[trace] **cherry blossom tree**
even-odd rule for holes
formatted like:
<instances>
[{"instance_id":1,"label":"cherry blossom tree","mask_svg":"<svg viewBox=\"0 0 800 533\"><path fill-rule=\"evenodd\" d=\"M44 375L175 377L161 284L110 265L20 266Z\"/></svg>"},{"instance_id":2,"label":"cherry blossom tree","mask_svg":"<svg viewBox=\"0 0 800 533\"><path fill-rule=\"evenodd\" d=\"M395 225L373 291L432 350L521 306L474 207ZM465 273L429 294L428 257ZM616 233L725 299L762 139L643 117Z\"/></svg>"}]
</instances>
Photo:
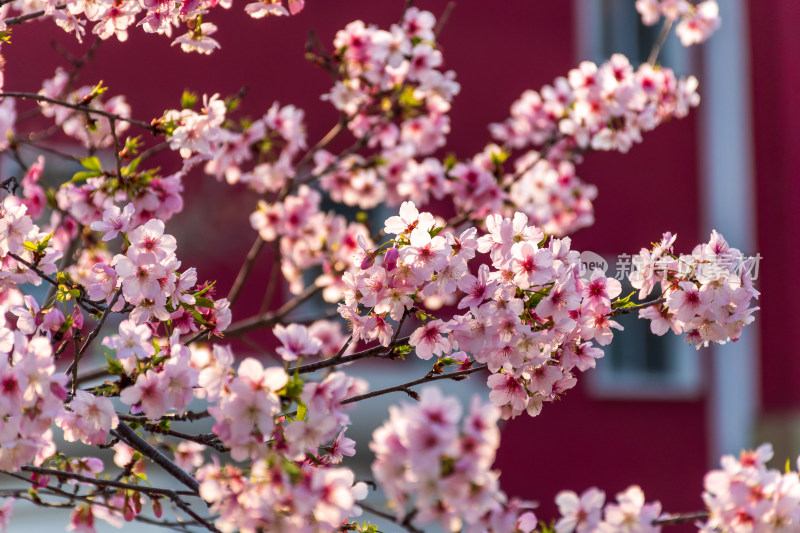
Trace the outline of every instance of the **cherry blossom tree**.
<instances>
[{"instance_id":1,"label":"cherry blossom tree","mask_svg":"<svg viewBox=\"0 0 800 533\"><path fill-rule=\"evenodd\" d=\"M331 74L331 88L322 96L341 116L327 135L312 144L307 137L302 108L274 103L255 121L237 115L238 96L184 94L179 108L139 119L127 101L99 82L79 87L77 72L90 55L24 92L11 80L0 85L0 148L25 174L5 177L0 215L0 470L21 486L2 490L0 529L8 527L15 498L47 508L71 508L70 530L92 532L97 518L116 525L135 520L180 531L377 531L370 517L386 518L415 533L435 522L448 531L644 532L691 520L703 531L800 531L800 480L796 472L767 469L771 446L722 459L722 468L705 476L704 512L672 516L634 485L610 499L598 488L556 495L560 517L535 516L532 503L506 497L493 464L500 440L498 420L536 415L575 386L580 375L602 363L603 350L621 331L617 316L637 312L656 335L675 334L697 347L736 341L757 310L749 260L715 231L689 255L674 252L675 235L665 233L635 258L630 282L638 292L623 296L620 283L599 270L586 273L568 235L592 224L596 188L577 177L576 168L588 151L627 151L663 122L684 117L700 102L696 77L679 77L658 63L659 50L673 26L684 46L705 41L720 24L716 1L638 0L635 5L645 24L664 25L647 63L635 65L618 53L600 65L585 61L541 89L524 91L504 121L489 125L489 143L470 159L440 158L450 127L448 112L461 87L436 44L442 21L406 1L396 23L384 29L355 20L340 30L330 45L312 41L308 50L311 62ZM130 31L164 34L187 53L211 54L218 48L213 13L232 4L208 0L0 0L0 29L6 48L17 26L48 18L77 39L126 40ZM249 219L254 241L228 294L198 274L202 265L183 265L168 220L184 208L184 180L191 171L252 189ZM399 365L411 357L427 361L431 370L416 380L373 391L365 380L348 375L346 365L368 359L390 360ZM353 404L398 391L408 394L366 443L348 438ZM235 317L230 309L248 287L255 260L269 246L276 257L265 309L252 317ZM257 328L272 332L276 362L235 355L229 340ZM429 383L467 379L485 381L487 394L466 406ZM243 8L252 18L297 15L305 1L259 0ZM43 186L39 178L56 157L77 161L83 167L54 187ZM289 313L315 296L332 309L311 321L291 322ZM344 458L373 451L372 480L358 479ZM45 140L59 133L84 149L79 157L48 149ZM349 218L322 201L367 213L381 207L393 213L377 224L368 215ZM150 157L171 150L181 170L165 176ZM212 433L173 429L173 424L212 419ZM104 347L107 364L86 370L81 358ZM30 131L24 119L37 114L49 121L48 129ZM82 456L69 456L56 442L81 442ZM173 483L154 487L145 474L156 470ZM25 142L43 153L31 162L19 150ZM387 506L362 501L379 486ZM291 298L278 303L274 286L287 285ZM349 137L349 147L333 151L332 142ZM98 456L113 448L113 467ZM204 401L204 410L188 410L191 401Z\"/></svg>"}]
</instances>

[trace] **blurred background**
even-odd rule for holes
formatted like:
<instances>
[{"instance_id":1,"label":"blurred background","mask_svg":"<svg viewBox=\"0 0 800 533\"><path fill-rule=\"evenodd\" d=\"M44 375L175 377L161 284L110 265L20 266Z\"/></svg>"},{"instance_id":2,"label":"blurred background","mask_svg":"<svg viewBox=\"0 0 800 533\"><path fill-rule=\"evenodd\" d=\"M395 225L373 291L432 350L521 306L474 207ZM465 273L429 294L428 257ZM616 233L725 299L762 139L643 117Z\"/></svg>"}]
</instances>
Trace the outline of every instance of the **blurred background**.
<instances>
[{"instance_id":1,"label":"blurred background","mask_svg":"<svg viewBox=\"0 0 800 533\"><path fill-rule=\"evenodd\" d=\"M671 37L659 60L681 75L694 74L700 79L701 106L684 119L659 126L628 154L592 153L578 169L580 178L599 187L595 225L573 234L574 248L602 254L614 270L619 254L635 254L668 231L678 234L677 251L688 252L715 228L747 255L761 255L756 286L762 293L756 320L737 343L696 351L674 338L650 336L647 324L631 316L596 369L582 376L576 389L536 418L522 417L504 424L497 467L503 471L502 484L510 495L541 502L541 517L554 516L553 496L560 490L599 486L610 496L636 482L650 499L659 499L667 511L686 512L701 509L702 476L723 455L766 440L776 445L776 464L797 456L800 448L800 351L790 334L799 322L800 283L793 268L800 264L800 66L800 40L796 36L800 7L796 0L719 0L723 27L704 45L687 49ZM182 90L232 95L247 87L240 115L261 116L274 101L305 108L309 142L314 143L338 120L336 110L318 97L329 89L330 77L303 59L309 28L329 47L335 32L356 18L387 27L401 16L403 0L311 0L297 17L259 21L247 17L239 3L229 11L214 9L209 19L221 28L214 36L223 46L209 57L183 53L166 38L131 29L128 42L104 41L80 76L89 85L102 79L112 95L125 94L135 117L148 120L180 105ZM445 152L468 159L490 141L487 124L507 118L510 104L527 88L538 89L586 59L601 61L620 51L636 63L645 61L659 30L642 26L631 0L579 0L552 2L524 0L457 0L440 38L446 68L455 70L462 87L450 113L452 129ZM197 265L200 279L218 279L219 295L226 294L254 236L246 217L255 207L255 196L198 174L185 180L187 208L170 222L167 230L178 238L183 265ZM37 91L59 64L66 67L53 42L79 55L93 39L79 46L50 21L23 25L14 31L12 45L4 46L6 90ZM357 372L371 380L375 389L423 375L428 367L408 361L399 368L361 362ZM265 253L248 290L233 310L235 321L258 311L272 263ZM391 396L354 412L353 419L377 425L386 417ZM478 375L469 382L447 386L466 400L473 394L488 392ZM449 4L442 0L419 0L413 4L441 16ZM269 335L255 334L236 353L254 356L254 345L265 346ZM178 157L169 153L155 161L167 173L178 170ZM360 448L362 478L369 477L366 442ZM26 527L15 519L11 532ZM32 510L31 519L44 515Z\"/></svg>"}]
</instances>

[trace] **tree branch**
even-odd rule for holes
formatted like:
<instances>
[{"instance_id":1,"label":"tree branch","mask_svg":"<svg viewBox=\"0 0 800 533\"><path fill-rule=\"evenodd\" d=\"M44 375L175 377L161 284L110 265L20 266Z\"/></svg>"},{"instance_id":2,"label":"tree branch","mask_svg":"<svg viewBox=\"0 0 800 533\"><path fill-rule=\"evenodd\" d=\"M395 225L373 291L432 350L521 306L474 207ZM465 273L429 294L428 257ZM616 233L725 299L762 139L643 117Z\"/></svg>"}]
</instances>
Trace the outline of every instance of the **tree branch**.
<instances>
[{"instance_id":1,"label":"tree branch","mask_svg":"<svg viewBox=\"0 0 800 533\"><path fill-rule=\"evenodd\" d=\"M287 314L316 294L316 293L323 288L313 283L303 291L303 292L287 302L273 313L265 313L231 324L225 331L225 336L231 336L247 332L260 327L272 325L278 322Z\"/></svg>"},{"instance_id":2,"label":"tree branch","mask_svg":"<svg viewBox=\"0 0 800 533\"><path fill-rule=\"evenodd\" d=\"M124 422L120 421L116 430L111 430L111 433L118 437L132 448L138 451L160 466L173 477L183 484L191 489L194 494L199 494L199 483L190 475L180 468L163 454L148 443Z\"/></svg>"},{"instance_id":3,"label":"tree branch","mask_svg":"<svg viewBox=\"0 0 800 533\"><path fill-rule=\"evenodd\" d=\"M410 390L411 387L431 382L442 380L450 380L459 381L464 379L470 374L487 369L487 365L483 364L472 368L445 374L428 374L424 377L410 382L357 396L352 397L340 402L341 405L358 402L367 399L387 394L393 392L404 392L413 398L418 399L415 392Z\"/></svg>"},{"instance_id":4,"label":"tree branch","mask_svg":"<svg viewBox=\"0 0 800 533\"><path fill-rule=\"evenodd\" d=\"M148 494L153 494L166 496L175 495L197 496L197 493L190 493L186 491L177 491L170 489L165 489L154 487L135 485L115 481L89 477L79 474L53 469L34 466L23 466L22 470L42 475L46 475L60 478L73 479L80 482L90 484L101 487L111 487L126 490L133 490Z\"/></svg>"},{"instance_id":5,"label":"tree branch","mask_svg":"<svg viewBox=\"0 0 800 533\"><path fill-rule=\"evenodd\" d=\"M147 123L143 121L129 118L103 110L92 108L85 104L75 104L59 100L35 93L10 91L0 92L0 98L6 97L32 100L49 103L83 112L97 115L105 117L111 120L116 120L123 121L150 131L154 134L158 133L158 129L156 125ZM7 19L6 24L10 24L13 19Z\"/></svg>"},{"instance_id":6,"label":"tree branch","mask_svg":"<svg viewBox=\"0 0 800 533\"><path fill-rule=\"evenodd\" d=\"M370 357L385 357L390 355L395 348L402 346L408 343L410 337L405 337L386 347L381 345L352 354L335 359L329 359L292 368L287 371L291 376L295 371L301 374L312 372L325 368L331 367Z\"/></svg>"},{"instance_id":7,"label":"tree branch","mask_svg":"<svg viewBox=\"0 0 800 533\"><path fill-rule=\"evenodd\" d=\"M248 253L243 264L239 271L230 291L227 297L232 308L239 295L251 271L253 266L265 243L265 241L259 236L257 236Z\"/></svg>"},{"instance_id":8,"label":"tree branch","mask_svg":"<svg viewBox=\"0 0 800 533\"><path fill-rule=\"evenodd\" d=\"M72 392L74 396L78 381L78 363L88 348L91 342L97 337L113 307L122 293L122 288L117 290L108 306L106 308L98 322L90 333L82 347L77 352L73 361L65 372L68 376L72 372Z\"/></svg>"},{"instance_id":9,"label":"tree branch","mask_svg":"<svg viewBox=\"0 0 800 533\"><path fill-rule=\"evenodd\" d=\"M684 514L666 514L652 522L652 525L676 525L699 520L704 520L708 519L709 515L708 511L697 512Z\"/></svg>"},{"instance_id":10,"label":"tree branch","mask_svg":"<svg viewBox=\"0 0 800 533\"><path fill-rule=\"evenodd\" d=\"M647 63L654 66L658 58L659 54L669 35L674 21L666 18L660 33L649 54Z\"/></svg>"}]
</instances>

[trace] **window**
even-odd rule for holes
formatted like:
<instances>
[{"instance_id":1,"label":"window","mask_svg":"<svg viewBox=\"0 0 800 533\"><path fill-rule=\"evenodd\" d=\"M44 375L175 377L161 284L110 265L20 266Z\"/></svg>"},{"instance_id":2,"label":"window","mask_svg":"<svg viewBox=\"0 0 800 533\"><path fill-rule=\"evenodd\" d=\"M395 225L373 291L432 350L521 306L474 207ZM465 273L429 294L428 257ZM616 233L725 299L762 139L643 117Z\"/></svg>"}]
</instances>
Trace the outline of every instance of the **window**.
<instances>
[{"instance_id":1,"label":"window","mask_svg":"<svg viewBox=\"0 0 800 533\"><path fill-rule=\"evenodd\" d=\"M650 27L642 24L640 14L635 10L633 0L574 0L577 61L590 60L598 63L606 60L615 53L621 53L627 56L634 66L646 62L652 47L660 34L662 21ZM677 75L689 74L692 70L686 48L682 46L673 31L659 54L659 63L673 69Z\"/></svg>"},{"instance_id":2,"label":"window","mask_svg":"<svg viewBox=\"0 0 800 533\"><path fill-rule=\"evenodd\" d=\"M638 313L632 313L615 319L626 329L618 334L609 346L604 347L605 357L598 363L597 368L586 375L589 393L596 397L612 399L635 398L660 399L694 399L702 392L700 359L694 347L682 342L681 338L669 332L660 338L651 333L649 321L638 318ZM576 62L588 59L600 64L616 52L626 55L634 66L646 62L661 30L661 22L653 26L644 26L632 0L574 0ZM659 54L659 63L673 69L678 76L691 73L690 57L673 32ZM633 291L626 279L623 283L623 296ZM610 276L617 258L607 258Z\"/></svg>"}]
</instances>

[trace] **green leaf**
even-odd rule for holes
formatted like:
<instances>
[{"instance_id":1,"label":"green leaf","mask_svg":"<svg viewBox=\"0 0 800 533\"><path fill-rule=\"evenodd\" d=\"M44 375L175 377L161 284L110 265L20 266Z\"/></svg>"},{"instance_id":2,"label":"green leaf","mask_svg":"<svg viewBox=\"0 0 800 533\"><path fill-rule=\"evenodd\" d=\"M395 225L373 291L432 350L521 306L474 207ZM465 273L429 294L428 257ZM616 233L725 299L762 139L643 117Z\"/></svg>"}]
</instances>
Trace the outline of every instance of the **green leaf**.
<instances>
[{"instance_id":1,"label":"green leaf","mask_svg":"<svg viewBox=\"0 0 800 533\"><path fill-rule=\"evenodd\" d=\"M195 320L197 322L205 326L211 327L215 325L203 319L202 314L196 310L191 308L186 309L189 313Z\"/></svg>"},{"instance_id":2,"label":"green leaf","mask_svg":"<svg viewBox=\"0 0 800 533\"><path fill-rule=\"evenodd\" d=\"M213 301L207 298L196 296L195 297L196 305L202 307L206 308L213 309L215 308L214 303Z\"/></svg>"},{"instance_id":3,"label":"green leaf","mask_svg":"<svg viewBox=\"0 0 800 533\"><path fill-rule=\"evenodd\" d=\"M503 164L508 158L510 154L502 149L498 151L492 151L490 155L491 161L493 165L497 168L501 168Z\"/></svg>"},{"instance_id":4,"label":"green leaf","mask_svg":"<svg viewBox=\"0 0 800 533\"><path fill-rule=\"evenodd\" d=\"M96 156L89 156L81 159L81 163L83 167L91 171L96 171L94 172L102 173L102 166L99 160Z\"/></svg>"},{"instance_id":5,"label":"green leaf","mask_svg":"<svg viewBox=\"0 0 800 533\"><path fill-rule=\"evenodd\" d=\"M104 93L108 90L108 87L104 86L102 80L101 80L92 88L92 92L90 98L91 99L92 99Z\"/></svg>"},{"instance_id":6,"label":"green leaf","mask_svg":"<svg viewBox=\"0 0 800 533\"><path fill-rule=\"evenodd\" d=\"M183 93L181 97L181 107L184 109L192 109L197 103L198 99L198 95L186 89Z\"/></svg>"},{"instance_id":7,"label":"green leaf","mask_svg":"<svg viewBox=\"0 0 800 533\"><path fill-rule=\"evenodd\" d=\"M611 304L612 309L618 309L623 308L632 307L636 305L636 303L630 301L631 297L638 291L633 291L624 298L619 298Z\"/></svg>"},{"instance_id":8,"label":"green leaf","mask_svg":"<svg viewBox=\"0 0 800 533\"><path fill-rule=\"evenodd\" d=\"M216 282L215 280L201 290L195 293L194 296L196 297L201 296L211 289L215 284Z\"/></svg>"},{"instance_id":9,"label":"green leaf","mask_svg":"<svg viewBox=\"0 0 800 533\"><path fill-rule=\"evenodd\" d=\"M135 172L142 160L141 155L130 162L127 166L122 168L122 176L129 176Z\"/></svg>"},{"instance_id":10,"label":"green leaf","mask_svg":"<svg viewBox=\"0 0 800 533\"><path fill-rule=\"evenodd\" d=\"M106 359L108 363L108 371L113 375L120 375L124 374L124 370L121 364L118 360L112 358L106 353Z\"/></svg>"},{"instance_id":11,"label":"green leaf","mask_svg":"<svg viewBox=\"0 0 800 533\"><path fill-rule=\"evenodd\" d=\"M414 347L410 345L403 345L395 348L394 348L393 352L396 354L403 356L411 353L414 349Z\"/></svg>"},{"instance_id":12,"label":"green leaf","mask_svg":"<svg viewBox=\"0 0 800 533\"><path fill-rule=\"evenodd\" d=\"M403 91L400 96L398 100L399 104L403 107L417 107L421 105L423 101L414 95L415 90L412 86L407 86Z\"/></svg>"},{"instance_id":13,"label":"green leaf","mask_svg":"<svg viewBox=\"0 0 800 533\"><path fill-rule=\"evenodd\" d=\"M87 180L88 178L97 177L97 173L92 171L79 171L73 175L70 181L64 183L62 186L69 183L73 183Z\"/></svg>"},{"instance_id":14,"label":"green leaf","mask_svg":"<svg viewBox=\"0 0 800 533\"><path fill-rule=\"evenodd\" d=\"M312 454L308 452L307 451L306 456L307 458L317 465L321 465L323 464L317 457Z\"/></svg>"},{"instance_id":15,"label":"green leaf","mask_svg":"<svg viewBox=\"0 0 800 533\"><path fill-rule=\"evenodd\" d=\"M298 405L296 420L305 420L307 413L307 407L304 403L300 402Z\"/></svg>"},{"instance_id":16,"label":"green leaf","mask_svg":"<svg viewBox=\"0 0 800 533\"><path fill-rule=\"evenodd\" d=\"M453 169L457 163L458 162L456 157L455 154L451 153L446 156L446 157L443 163L447 172Z\"/></svg>"}]
</instances>

